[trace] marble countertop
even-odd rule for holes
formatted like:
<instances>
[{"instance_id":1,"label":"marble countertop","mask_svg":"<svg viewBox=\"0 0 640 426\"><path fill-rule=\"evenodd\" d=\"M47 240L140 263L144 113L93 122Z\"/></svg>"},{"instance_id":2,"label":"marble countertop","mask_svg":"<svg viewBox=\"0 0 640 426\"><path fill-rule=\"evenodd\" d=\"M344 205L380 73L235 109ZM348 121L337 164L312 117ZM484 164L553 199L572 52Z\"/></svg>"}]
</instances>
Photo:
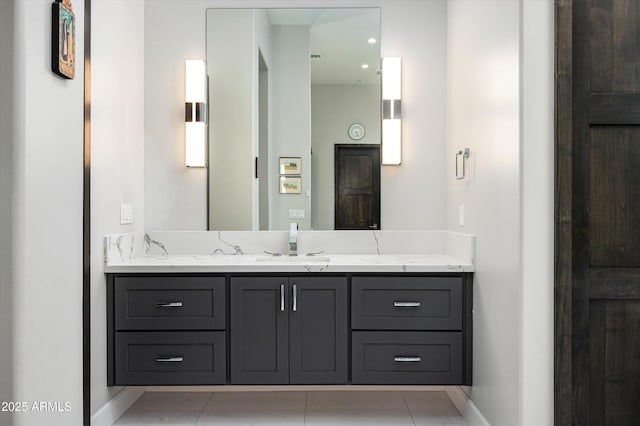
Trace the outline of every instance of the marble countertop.
<instances>
[{"instance_id":1,"label":"marble countertop","mask_svg":"<svg viewBox=\"0 0 640 426\"><path fill-rule=\"evenodd\" d=\"M219 255L150 255L135 257L118 264L105 264L105 273L256 273L312 273L325 272L329 273L404 272L474 272L474 265L447 255L431 254L409 254L405 255L373 254L365 254L361 255L349 254L310 256L302 256L292 259L287 256L249 255Z\"/></svg>"}]
</instances>

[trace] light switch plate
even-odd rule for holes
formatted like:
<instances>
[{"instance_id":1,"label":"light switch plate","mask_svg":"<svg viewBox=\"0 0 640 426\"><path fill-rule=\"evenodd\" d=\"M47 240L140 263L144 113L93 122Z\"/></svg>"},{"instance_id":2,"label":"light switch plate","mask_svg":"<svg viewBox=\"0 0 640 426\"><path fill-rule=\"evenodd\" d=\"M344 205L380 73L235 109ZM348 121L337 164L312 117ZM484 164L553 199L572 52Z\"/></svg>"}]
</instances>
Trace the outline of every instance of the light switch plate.
<instances>
[{"instance_id":1,"label":"light switch plate","mask_svg":"<svg viewBox=\"0 0 640 426\"><path fill-rule=\"evenodd\" d=\"M132 224L133 222L133 206L130 204L121 204L120 215L120 223L121 225L128 224Z\"/></svg>"},{"instance_id":2,"label":"light switch plate","mask_svg":"<svg viewBox=\"0 0 640 426\"><path fill-rule=\"evenodd\" d=\"M465 221L465 209L464 205L460 205L459 208L459 226L464 227Z\"/></svg>"}]
</instances>

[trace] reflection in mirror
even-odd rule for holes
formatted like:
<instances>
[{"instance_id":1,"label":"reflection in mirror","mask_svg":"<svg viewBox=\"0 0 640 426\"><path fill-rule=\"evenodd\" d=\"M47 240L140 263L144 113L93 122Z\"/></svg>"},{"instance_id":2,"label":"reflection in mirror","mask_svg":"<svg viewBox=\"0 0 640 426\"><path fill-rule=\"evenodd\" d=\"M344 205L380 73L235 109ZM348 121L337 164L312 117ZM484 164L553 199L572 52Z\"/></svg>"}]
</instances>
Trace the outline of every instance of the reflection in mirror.
<instances>
[{"instance_id":1,"label":"reflection in mirror","mask_svg":"<svg viewBox=\"0 0 640 426\"><path fill-rule=\"evenodd\" d=\"M380 191L379 155L380 139L380 12L378 8L337 9L207 9L207 63L209 79L210 122L209 131L209 227L215 230L287 230L290 222L298 222L300 229L379 229ZM293 158L300 165L284 180L299 188L288 187L287 193L281 193L280 158ZM362 149L349 150L347 146L359 145Z\"/></svg>"}]
</instances>

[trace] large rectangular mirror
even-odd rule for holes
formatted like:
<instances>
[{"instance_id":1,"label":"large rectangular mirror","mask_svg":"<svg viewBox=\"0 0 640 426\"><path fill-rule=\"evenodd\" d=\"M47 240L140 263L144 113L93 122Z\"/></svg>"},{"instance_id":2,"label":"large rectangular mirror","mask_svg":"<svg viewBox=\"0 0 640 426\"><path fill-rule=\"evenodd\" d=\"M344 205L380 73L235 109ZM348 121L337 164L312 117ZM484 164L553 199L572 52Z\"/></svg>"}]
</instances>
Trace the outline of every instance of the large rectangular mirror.
<instances>
[{"instance_id":1,"label":"large rectangular mirror","mask_svg":"<svg viewBox=\"0 0 640 426\"><path fill-rule=\"evenodd\" d=\"M380 10L376 8L342 8L338 9L207 9L207 70L209 77L209 228L217 230L286 230L291 222L298 222L300 229L380 229Z\"/></svg>"}]
</instances>

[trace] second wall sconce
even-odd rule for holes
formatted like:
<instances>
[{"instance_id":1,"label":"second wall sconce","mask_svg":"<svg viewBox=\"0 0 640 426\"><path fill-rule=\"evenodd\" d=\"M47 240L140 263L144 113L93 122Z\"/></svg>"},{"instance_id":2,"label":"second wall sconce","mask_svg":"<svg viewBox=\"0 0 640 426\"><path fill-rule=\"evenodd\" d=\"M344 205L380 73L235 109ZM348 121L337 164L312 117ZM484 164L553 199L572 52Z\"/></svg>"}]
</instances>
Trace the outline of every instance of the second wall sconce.
<instances>
[{"instance_id":1,"label":"second wall sconce","mask_svg":"<svg viewBox=\"0 0 640 426\"><path fill-rule=\"evenodd\" d=\"M207 167L207 124L208 120L207 101L207 85L206 64L204 60L185 60L185 163L187 167Z\"/></svg>"},{"instance_id":2,"label":"second wall sconce","mask_svg":"<svg viewBox=\"0 0 640 426\"><path fill-rule=\"evenodd\" d=\"M402 140L401 111L401 58L397 57L384 57L382 60L382 165L397 165L401 164L401 144Z\"/></svg>"}]
</instances>

